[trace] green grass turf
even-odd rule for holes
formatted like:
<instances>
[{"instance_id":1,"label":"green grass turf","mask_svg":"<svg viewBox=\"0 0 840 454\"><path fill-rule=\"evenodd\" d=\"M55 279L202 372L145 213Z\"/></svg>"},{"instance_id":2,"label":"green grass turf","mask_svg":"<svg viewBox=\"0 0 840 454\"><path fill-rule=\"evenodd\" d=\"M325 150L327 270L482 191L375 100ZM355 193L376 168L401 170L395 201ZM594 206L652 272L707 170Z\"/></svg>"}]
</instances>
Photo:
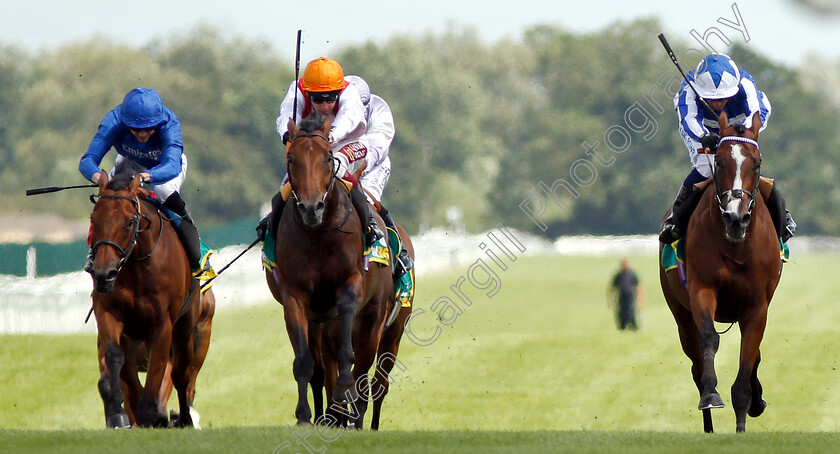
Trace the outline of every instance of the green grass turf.
<instances>
[{"instance_id":1,"label":"green grass turf","mask_svg":"<svg viewBox=\"0 0 840 454\"><path fill-rule=\"evenodd\" d=\"M643 284L646 296L640 316L642 326L639 332L618 332L606 300L607 284L621 257L544 257L521 257L504 271L491 264L501 288L492 296L465 281L460 287L473 304L465 306L451 287L462 277L469 279L466 268L424 278L418 284L416 307L427 310L411 325L416 338L427 338L440 326L440 335L431 345L419 346L404 336L399 358L405 370L394 369L392 389L384 404L381 434L345 434L324 446L332 448L352 439L353 446L400 440L408 444L396 452L431 452L418 448L437 440L462 452L510 452L517 447L559 446L593 439L590 453L616 442L628 453L688 440L679 452L691 452L692 443L704 440L696 390L690 377L689 364L679 346L676 328L659 290L655 256L629 257ZM183 437L216 449L242 439L243 451L268 452L291 436L296 393L291 370L292 356L279 304L268 301L254 308L217 311L209 356L199 377L196 401L206 432L187 435L142 431L127 435L101 431L104 421L96 384L98 377L94 336L0 335L0 429L22 429L0 431L0 453L6 440L37 449L39 440L73 446L131 437L168 446ZM820 452L822 446L836 446L840 414L837 394L840 341L835 334L840 312L835 298L840 282L832 276L840 263L840 257L824 255L795 256L787 266L770 310L759 372L769 406L763 416L747 421L747 430L764 438L724 436L735 431L729 391L737 370L739 334L736 327L722 337L716 364L725 409L715 411L715 449L752 440L784 452ZM446 326L429 307L447 298L459 303L463 312ZM486 274L478 273L473 280L486 280Z\"/></svg>"}]
</instances>

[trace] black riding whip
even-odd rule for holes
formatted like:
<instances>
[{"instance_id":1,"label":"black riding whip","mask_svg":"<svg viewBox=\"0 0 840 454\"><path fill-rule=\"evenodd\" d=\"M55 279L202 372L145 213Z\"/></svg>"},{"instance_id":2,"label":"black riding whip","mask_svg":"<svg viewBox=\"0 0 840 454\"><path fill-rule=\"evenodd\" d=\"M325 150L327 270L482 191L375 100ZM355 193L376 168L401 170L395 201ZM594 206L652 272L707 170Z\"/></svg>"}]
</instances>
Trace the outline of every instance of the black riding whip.
<instances>
[{"instance_id":1,"label":"black riding whip","mask_svg":"<svg viewBox=\"0 0 840 454\"><path fill-rule=\"evenodd\" d=\"M300 59L301 30L299 29L297 32L296 53L295 60L295 83L294 81L295 89L294 102L293 115L292 120L296 123L297 100L298 98L299 73Z\"/></svg>"},{"instance_id":2,"label":"black riding whip","mask_svg":"<svg viewBox=\"0 0 840 454\"><path fill-rule=\"evenodd\" d=\"M248 251L260 241L260 239L255 239L250 245L227 264L216 273L216 276L213 277L204 282L201 286L202 290L211 282L220 275L231 265Z\"/></svg>"},{"instance_id":3,"label":"black riding whip","mask_svg":"<svg viewBox=\"0 0 840 454\"><path fill-rule=\"evenodd\" d=\"M59 187L54 186L52 187L37 188L31 189L26 190L26 196L36 195L40 194L56 192L61 191L66 189L87 188L98 187L99 185L94 183L90 183L91 184Z\"/></svg>"},{"instance_id":4,"label":"black riding whip","mask_svg":"<svg viewBox=\"0 0 840 454\"><path fill-rule=\"evenodd\" d=\"M716 118L718 116L704 98L702 98L688 79L681 67L676 56L675 55L666 39L662 33L657 36L672 60L688 85L700 101L706 111Z\"/></svg>"}]
</instances>

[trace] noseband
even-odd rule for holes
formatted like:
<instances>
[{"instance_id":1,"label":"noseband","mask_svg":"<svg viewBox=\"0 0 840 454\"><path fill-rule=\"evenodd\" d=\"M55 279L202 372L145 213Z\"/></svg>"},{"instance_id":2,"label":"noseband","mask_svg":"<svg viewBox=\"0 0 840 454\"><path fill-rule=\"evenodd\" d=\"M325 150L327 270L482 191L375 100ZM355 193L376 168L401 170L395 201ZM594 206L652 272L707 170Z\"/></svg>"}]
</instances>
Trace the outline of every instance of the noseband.
<instances>
[{"instance_id":1,"label":"noseband","mask_svg":"<svg viewBox=\"0 0 840 454\"><path fill-rule=\"evenodd\" d=\"M715 168L716 167L712 166L712 175L716 193L715 200L722 215L726 211L725 207L731 200L739 200L748 205L747 212L750 216L755 204L755 200L759 187L758 182L756 182L755 187L752 192L748 192L742 189L732 189L721 192L717 179ZM744 137L732 136L727 136L720 139L719 143L727 142L737 142L746 143L754 146L759 150L759 146L756 141ZM746 199L747 194L749 195L749 203Z\"/></svg>"},{"instance_id":2,"label":"noseband","mask_svg":"<svg viewBox=\"0 0 840 454\"><path fill-rule=\"evenodd\" d=\"M113 194L107 194L105 195L91 195L90 199L92 203L97 204L96 199L99 198L121 199L130 201L134 205L136 212L129 221L132 226L132 234L128 245L124 248L112 241L108 240L99 240L91 246L91 254L94 258L99 247L105 245L114 247L120 253L120 260L116 268L118 272L127 261L139 241L138 234L148 229L152 223L149 217L141 213L140 208L140 203L138 197L130 197ZM148 224L147 228L140 228L140 218L147 220ZM141 261L149 258L154 250L154 246L151 251L146 256L136 259L136 261ZM160 233L157 239L160 240ZM159 243L156 240L155 246Z\"/></svg>"}]
</instances>

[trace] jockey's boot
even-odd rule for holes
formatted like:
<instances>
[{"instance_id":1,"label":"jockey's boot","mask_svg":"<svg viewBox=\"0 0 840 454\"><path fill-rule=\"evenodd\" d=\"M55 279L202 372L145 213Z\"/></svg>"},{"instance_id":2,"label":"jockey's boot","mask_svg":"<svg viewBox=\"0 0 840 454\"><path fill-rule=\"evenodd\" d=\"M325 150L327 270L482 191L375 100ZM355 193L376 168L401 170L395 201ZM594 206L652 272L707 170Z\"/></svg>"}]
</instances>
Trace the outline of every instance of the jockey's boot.
<instances>
[{"instance_id":1,"label":"jockey's boot","mask_svg":"<svg viewBox=\"0 0 840 454\"><path fill-rule=\"evenodd\" d=\"M397 257L397 263L395 263L394 278L398 279L403 275L414 267L414 264L405 247L402 247ZM382 205L379 213L387 227L395 232L399 238L399 232L388 210ZM402 241L400 238L400 243L402 246Z\"/></svg>"},{"instance_id":2,"label":"jockey's boot","mask_svg":"<svg viewBox=\"0 0 840 454\"><path fill-rule=\"evenodd\" d=\"M663 227L659 235L659 241L666 244L670 244L680 238L684 232L680 232L677 226L677 220L676 213L677 209L688 197L692 193L692 189L688 188L681 184L680 188L673 203L669 216L664 222Z\"/></svg>"},{"instance_id":3,"label":"jockey's boot","mask_svg":"<svg viewBox=\"0 0 840 454\"><path fill-rule=\"evenodd\" d=\"M261 241L265 241L266 234L267 234L274 238L278 227L280 219L285 208L286 203L281 190L276 193L271 202L271 212L260 220L256 228L257 238Z\"/></svg>"},{"instance_id":4,"label":"jockey's boot","mask_svg":"<svg viewBox=\"0 0 840 454\"><path fill-rule=\"evenodd\" d=\"M173 192L162 205L181 217L181 221L175 229L184 247L194 276L200 274L205 270L201 268L202 253L201 255L201 244L196 226L183 201L178 192ZM205 266L205 269L210 269L209 259Z\"/></svg>"},{"instance_id":5,"label":"jockey's boot","mask_svg":"<svg viewBox=\"0 0 840 454\"><path fill-rule=\"evenodd\" d=\"M778 235L783 243L787 242L795 233L797 226L790 213L786 208L786 203L774 184L766 203L776 230Z\"/></svg>"},{"instance_id":6,"label":"jockey's boot","mask_svg":"<svg viewBox=\"0 0 840 454\"><path fill-rule=\"evenodd\" d=\"M365 249L370 248L378 239L383 238L383 235L374 221L373 223L367 200L358 185L354 185L350 191L351 202L358 213L362 226L362 230L365 237Z\"/></svg>"},{"instance_id":7,"label":"jockey's boot","mask_svg":"<svg viewBox=\"0 0 840 454\"><path fill-rule=\"evenodd\" d=\"M793 219L791 214L786 208L785 213L785 227L782 233L781 237L783 242L787 242L790 238L794 236L797 226L797 225Z\"/></svg>"}]
</instances>

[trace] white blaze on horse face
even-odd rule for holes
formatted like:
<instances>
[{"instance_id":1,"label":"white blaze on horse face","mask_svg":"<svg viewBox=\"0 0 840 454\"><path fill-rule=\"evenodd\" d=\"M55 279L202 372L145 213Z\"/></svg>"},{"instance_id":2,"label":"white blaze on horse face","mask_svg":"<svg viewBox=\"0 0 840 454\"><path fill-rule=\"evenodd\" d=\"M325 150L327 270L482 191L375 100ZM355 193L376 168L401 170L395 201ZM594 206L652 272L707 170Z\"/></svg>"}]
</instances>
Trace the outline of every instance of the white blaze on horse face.
<instances>
[{"instance_id":1,"label":"white blaze on horse face","mask_svg":"<svg viewBox=\"0 0 840 454\"><path fill-rule=\"evenodd\" d=\"M732 190L743 190L742 166L746 160L746 157L743 152L741 144L734 144L731 149L731 155L735 163L736 172L734 181L733 182ZM738 212L738 204L742 201L739 199L730 199L727 205L727 211L734 212Z\"/></svg>"}]
</instances>

